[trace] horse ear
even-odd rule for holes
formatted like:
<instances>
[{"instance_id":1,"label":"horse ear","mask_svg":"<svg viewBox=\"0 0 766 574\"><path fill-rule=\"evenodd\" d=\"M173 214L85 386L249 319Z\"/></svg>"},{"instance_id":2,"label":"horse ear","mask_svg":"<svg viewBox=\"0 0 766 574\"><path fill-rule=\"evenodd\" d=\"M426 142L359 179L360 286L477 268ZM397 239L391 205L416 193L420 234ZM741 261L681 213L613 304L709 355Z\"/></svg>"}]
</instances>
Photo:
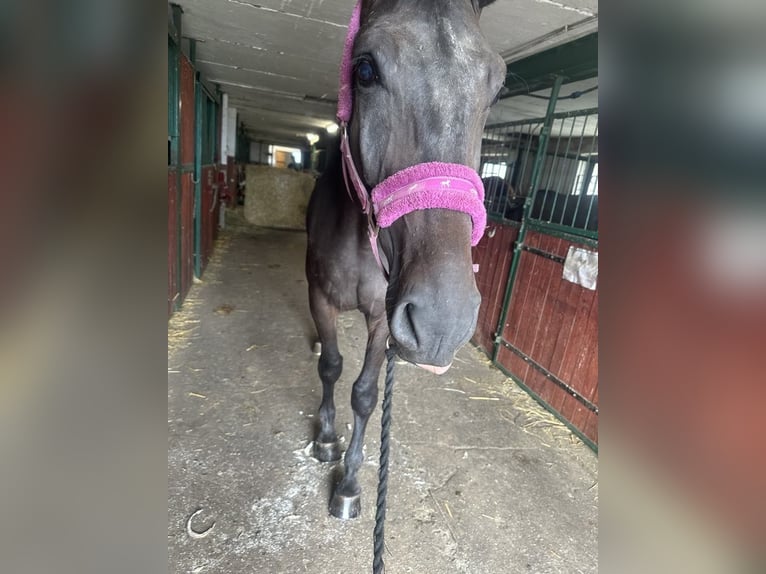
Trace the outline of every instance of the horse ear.
<instances>
[{"instance_id":1,"label":"horse ear","mask_svg":"<svg viewBox=\"0 0 766 574\"><path fill-rule=\"evenodd\" d=\"M361 3L360 18L362 22L366 21L368 17L370 12L375 8L378 3L377 0L357 0Z\"/></svg>"}]
</instances>

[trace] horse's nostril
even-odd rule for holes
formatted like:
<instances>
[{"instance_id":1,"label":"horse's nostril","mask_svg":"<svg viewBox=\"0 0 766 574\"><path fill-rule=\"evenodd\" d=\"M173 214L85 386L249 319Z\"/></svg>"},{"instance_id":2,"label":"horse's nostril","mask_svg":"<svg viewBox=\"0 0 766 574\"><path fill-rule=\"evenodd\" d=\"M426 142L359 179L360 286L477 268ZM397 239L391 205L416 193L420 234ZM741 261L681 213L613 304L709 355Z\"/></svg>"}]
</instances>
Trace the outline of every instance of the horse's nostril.
<instances>
[{"instance_id":1,"label":"horse's nostril","mask_svg":"<svg viewBox=\"0 0 766 574\"><path fill-rule=\"evenodd\" d=\"M458 296L453 294L438 294L427 289L411 290L395 304L389 319L390 334L397 345L407 359L416 363L440 366L449 364L457 348L463 345L474 332L480 300L478 290L466 290Z\"/></svg>"},{"instance_id":2,"label":"horse's nostril","mask_svg":"<svg viewBox=\"0 0 766 574\"><path fill-rule=\"evenodd\" d=\"M397 305L391 318L390 327L391 333L394 338L400 347L412 351L418 350L418 341L412 314L414 310L414 305L409 302L402 302Z\"/></svg>"}]
</instances>

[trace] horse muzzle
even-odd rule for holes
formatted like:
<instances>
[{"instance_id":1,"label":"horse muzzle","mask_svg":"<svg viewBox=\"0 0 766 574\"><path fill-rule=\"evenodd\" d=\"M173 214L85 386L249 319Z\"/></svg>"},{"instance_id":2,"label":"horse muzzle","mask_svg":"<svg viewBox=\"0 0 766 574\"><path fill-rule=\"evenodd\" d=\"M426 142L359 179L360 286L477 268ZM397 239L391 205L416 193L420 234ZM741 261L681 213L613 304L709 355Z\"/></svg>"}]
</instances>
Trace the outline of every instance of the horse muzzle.
<instances>
[{"instance_id":1,"label":"horse muzzle","mask_svg":"<svg viewBox=\"0 0 766 574\"><path fill-rule=\"evenodd\" d=\"M453 361L455 352L469 340L475 330L479 306L481 299L471 277L471 286L467 285L459 290L452 289L458 281L451 278L448 269L443 275L444 282L413 280L405 294L394 295L395 301L389 315L389 330L400 357L435 374L441 374L447 371ZM406 283L413 278L404 278Z\"/></svg>"}]
</instances>

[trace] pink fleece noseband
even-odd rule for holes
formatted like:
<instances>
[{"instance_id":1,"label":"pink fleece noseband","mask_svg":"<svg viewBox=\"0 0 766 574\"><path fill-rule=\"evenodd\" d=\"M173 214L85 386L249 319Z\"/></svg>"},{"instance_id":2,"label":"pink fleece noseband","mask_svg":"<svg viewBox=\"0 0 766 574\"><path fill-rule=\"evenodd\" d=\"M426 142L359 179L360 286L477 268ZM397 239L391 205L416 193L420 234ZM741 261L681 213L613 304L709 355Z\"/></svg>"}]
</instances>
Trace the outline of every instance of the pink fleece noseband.
<instances>
[{"instance_id":1,"label":"pink fleece noseband","mask_svg":"<svg viewBox=\"0 0 766 574\"><path fill-rule=\"evenodd\" d=\"M384 269L378 252L377 237L379 229L388 227L401 217L416 210L439 208L467 213L472 219L471 245L476 245L482 237L486 224L486 213L483 183L476 171L464 165L438 162L421 163L404 169L387 178L375 186L370 195L355 166L348 140L347 128L353 109L353 70L352 55L354 42L360 26L361 2L357 2L351 17L345 42L340 71L340 80L337 116L340 124L341 140L340 145L344 178L349 195L352 187L368 220L368 232L373 252L380 267Z\"/></svg>"}]
</instances>

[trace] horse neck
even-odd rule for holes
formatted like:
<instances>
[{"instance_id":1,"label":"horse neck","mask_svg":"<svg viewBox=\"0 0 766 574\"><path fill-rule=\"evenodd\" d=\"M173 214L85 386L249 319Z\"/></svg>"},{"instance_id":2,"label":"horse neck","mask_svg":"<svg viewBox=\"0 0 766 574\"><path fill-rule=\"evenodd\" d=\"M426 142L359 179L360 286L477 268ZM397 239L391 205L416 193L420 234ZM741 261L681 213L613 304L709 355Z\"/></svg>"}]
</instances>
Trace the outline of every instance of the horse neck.
<instances>
[{"instance_id":1,"label":"horse neck","mask_svg":"<svg viewBox=\"0 0 766 574\"><path fill-rule=\"evenodd\" d=\"M366 219L357 200L351 198L344 181L338 139L327 146L327 158L324 169L318 181L314 193L318 196L312 200L312 210L317 221L325 225L331 222L335 222L335 226L351 230L351 222L357 222L359 228L366 227Z\"/></svg>"}]
</instances>

